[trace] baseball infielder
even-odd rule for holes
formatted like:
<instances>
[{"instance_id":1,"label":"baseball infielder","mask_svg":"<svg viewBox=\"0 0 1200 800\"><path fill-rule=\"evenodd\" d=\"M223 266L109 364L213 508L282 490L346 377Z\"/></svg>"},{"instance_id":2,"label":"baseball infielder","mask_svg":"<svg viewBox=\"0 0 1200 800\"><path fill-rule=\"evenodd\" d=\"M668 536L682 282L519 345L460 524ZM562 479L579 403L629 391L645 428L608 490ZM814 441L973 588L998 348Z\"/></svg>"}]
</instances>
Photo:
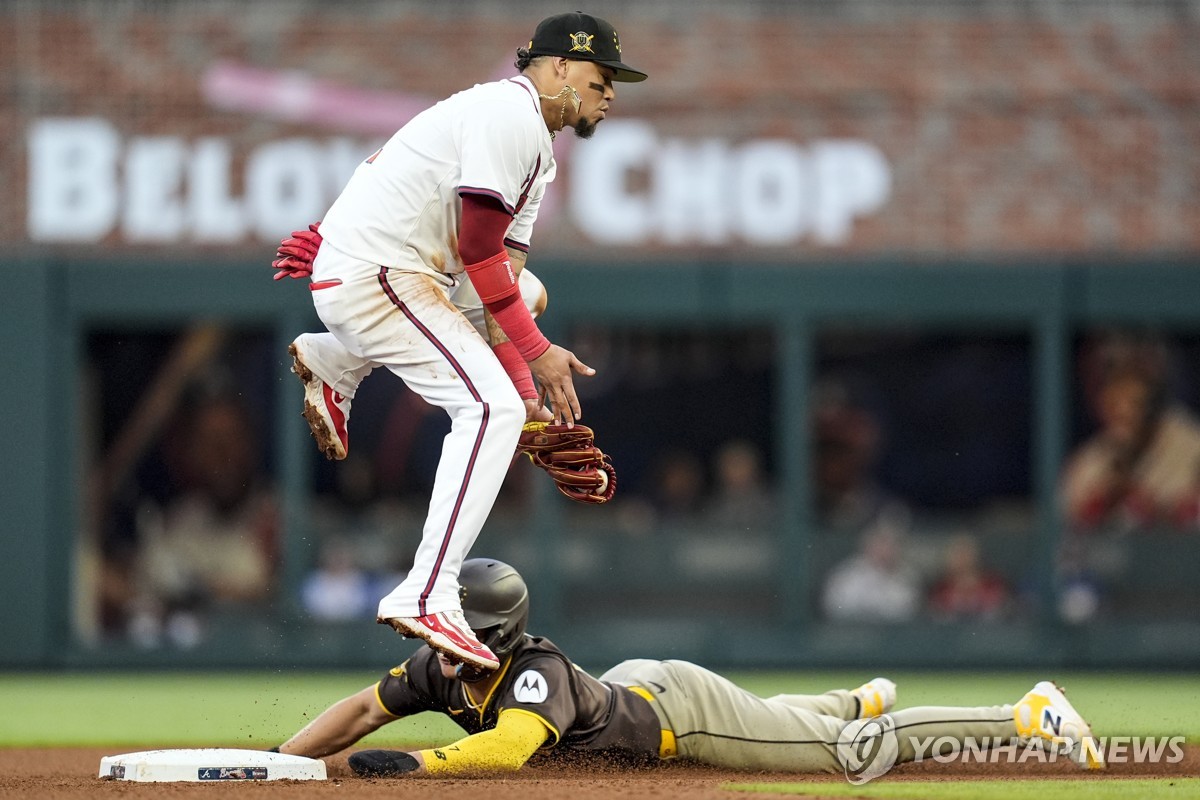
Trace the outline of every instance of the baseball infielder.
<instances>
[{"instance_id":1,"label":"baseball infielder","mask_svg":"<svg viewBox=\"0 0 1200 800\"><path fill-rule=\"evenodd\" d=\"M465 562L460 574L466 620L502 660L501 668L491 673L470 672L427 647L383 676L379 682L333 705L277 749L288 754L321 757L338 752L391 721L424 711L442 711L469 735L449 745L412 752L369 750L352 753L348 764L361 776L383 776L422 773L449 775L488 770L516 770L536 755L591 756L611 764L645 764L678 757L721 767L759 771L838 772L850 769L845 751L839 759L839 745L891 759L880 766L915 759L920 743L943 739L1063 745L1082 766L1101 767L1104 762L1084 759L1083 740L1093 738L1089 727L1054 684L1042 681L1013 705L973 707L917 707L890 712L896 700L895 683L879 677L853 690L837 689L817 695L784 694L764 699L705 669L684 661L633 660L622 662L596 679L578 668L550 640L525 634L530 601L525 583L513 567L491 559L475 558ZM889 736L894 747L872 747L870 740Z\"/></svg>"},{"instance_id":2,"label":"baseball infielder","mask_svg":"<svg viewBox=\"0 0 1200 800\"><path fill-rule=\"evenodd\" d=\"M428 402L446 409L453 423L444 443L421 541L408 577L378 604L378 619L406 636L419 637L451 660L487 670L499 666L496 656L476 639L463 619L457 593L459 568L491 510L525 420L550 417L570 424L582 416L571 375L595 373L570 352L549 342L539 331L530 310L543 298L537 279L521 279L534 219L556 168L551 146L553 135L567 126L586 138L605 117L615 96L613 82L645 80L646 75L623 64L617 32L605 21L579 12L543 19L528 46L517 51L518 76L463 90L416 116L358 168L321 223L322 243L311 268L313 306L329 332L301 334L289 347L295 371L305 385L305 416L320 449L331 459L346 458L351 403L363 379L377 366L387 367ZM474 307L486 337L462 311Z\"/></svg>"}]
</instances>

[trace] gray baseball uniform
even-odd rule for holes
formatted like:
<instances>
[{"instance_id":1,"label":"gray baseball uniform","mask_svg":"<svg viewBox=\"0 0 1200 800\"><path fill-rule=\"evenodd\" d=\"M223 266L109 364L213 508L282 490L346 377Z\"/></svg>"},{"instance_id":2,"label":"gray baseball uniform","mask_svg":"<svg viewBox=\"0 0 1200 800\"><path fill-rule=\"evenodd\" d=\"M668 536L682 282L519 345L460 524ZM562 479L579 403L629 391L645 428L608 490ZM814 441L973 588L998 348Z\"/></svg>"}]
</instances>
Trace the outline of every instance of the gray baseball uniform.
<instances>
[{"instance_id":1,"label":"gray baseball uniform","mask_svg":"<svg viewBox=\"0 0 1200 800\"><path fill-rule=\"evenodd\" d=\"M443 677L433 652L426 648L385 676L378 686L378 700L388 712L398 717L428 710L442 711L471 734L495 727L501 711L514 708L539 717L552 734L543 747L541 757L599 758L618 763L678 758L740 770L807 772L842 772L837 753L839 734L858 717L859 703L850 690L838 689L816 695L783 694L764 699L705 669L686 661L630 660L620 663L596 679L574 666L552 642L540 637L525 637L504 666L490 700L478 709L470 705L460 682ZM959 741L968 737L1016 739L1017 733L1011 705L973 708L917 707L890 713L897 732L898 761L912 760L916 754L911 739L950 738Z\"/></svg>"},{"instance_id":2,"label":"gray baseball uniform","mask_svg":"<svg viewBox=\"0 0 1200 800\"><path fill-rule=\"evenodd\" d=\"M835 690L818 695L779 695L762 699L715 673L685 661L629 660L617 665L600 676L601 681L627 685L650 700L664 731L673 736L675 755L720 767L763 771L840 772L844 769L837 756L838 737L858 712L857 702L849 690ZM968 708L916 707L892 712L899 747L898 762L912 760L916 754L913 740L947 737L959 741L969 737L1014 739L1018 736L1011 705Z\"/></svg>"}]
</instances>

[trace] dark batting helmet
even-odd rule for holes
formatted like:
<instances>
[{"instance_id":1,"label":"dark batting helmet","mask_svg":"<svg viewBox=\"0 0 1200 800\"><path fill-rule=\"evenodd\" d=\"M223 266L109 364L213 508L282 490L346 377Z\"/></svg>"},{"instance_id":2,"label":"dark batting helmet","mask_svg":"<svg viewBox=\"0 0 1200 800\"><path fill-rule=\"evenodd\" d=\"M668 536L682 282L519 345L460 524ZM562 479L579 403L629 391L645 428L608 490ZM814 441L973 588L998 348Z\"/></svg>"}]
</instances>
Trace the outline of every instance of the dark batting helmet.
<instances>
[{"instance_id":1,"label":"dark batting helmet","mask_svg":"<svg viewBox=\"0 0 1200 800\"><path fill-rule=\"evenodd\" d=\"M499 658L514 650L524 634L529 614L529 597L527 587L522 577L513 567L494 559L475 558L464 561L459 575L460 593L465 618L480 640Z\"/></svg>"}]
</instances>

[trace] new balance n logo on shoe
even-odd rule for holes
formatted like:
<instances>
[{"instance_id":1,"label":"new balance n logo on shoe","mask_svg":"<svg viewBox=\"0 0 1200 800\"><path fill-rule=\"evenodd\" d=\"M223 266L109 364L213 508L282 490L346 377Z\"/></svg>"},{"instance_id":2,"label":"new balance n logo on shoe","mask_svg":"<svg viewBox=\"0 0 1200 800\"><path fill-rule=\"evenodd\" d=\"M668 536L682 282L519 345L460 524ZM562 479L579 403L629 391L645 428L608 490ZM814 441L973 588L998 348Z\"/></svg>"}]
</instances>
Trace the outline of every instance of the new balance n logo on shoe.
<instances>
[{"instance_id":1,"label":"new balance n logo on shoe","mask_svg":"<svg viewBox=\"0 0 1200 800\"><path fill-rule=\"evenodd\" d=\"M1043 710L1042 728L1045 730L1052 730L1055 735L1061 735L1061 730L1062 716L1055 714L1052 708L1048 707Z\"/></svg>"}]
</instances>

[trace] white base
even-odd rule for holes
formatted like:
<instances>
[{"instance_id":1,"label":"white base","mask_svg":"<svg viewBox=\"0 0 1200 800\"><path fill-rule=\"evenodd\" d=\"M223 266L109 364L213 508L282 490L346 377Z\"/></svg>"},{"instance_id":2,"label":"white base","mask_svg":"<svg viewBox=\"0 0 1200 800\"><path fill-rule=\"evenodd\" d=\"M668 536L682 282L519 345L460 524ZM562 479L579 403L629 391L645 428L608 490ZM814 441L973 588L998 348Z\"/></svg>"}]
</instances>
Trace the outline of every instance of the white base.
<instances>
[{"instance_id":1,"label":"white base","mask_svg":"<svg viewBox=\"0 0 1200 800\"><path fill-rule=\"evenodd\" d=\"M206 748L198 749L153 750L101 758L99 778L143 782L214 782L287 779L292 780L325 780L327 776L325 762L316 759L254 750Z\"/></svg>"}]
</instances>

